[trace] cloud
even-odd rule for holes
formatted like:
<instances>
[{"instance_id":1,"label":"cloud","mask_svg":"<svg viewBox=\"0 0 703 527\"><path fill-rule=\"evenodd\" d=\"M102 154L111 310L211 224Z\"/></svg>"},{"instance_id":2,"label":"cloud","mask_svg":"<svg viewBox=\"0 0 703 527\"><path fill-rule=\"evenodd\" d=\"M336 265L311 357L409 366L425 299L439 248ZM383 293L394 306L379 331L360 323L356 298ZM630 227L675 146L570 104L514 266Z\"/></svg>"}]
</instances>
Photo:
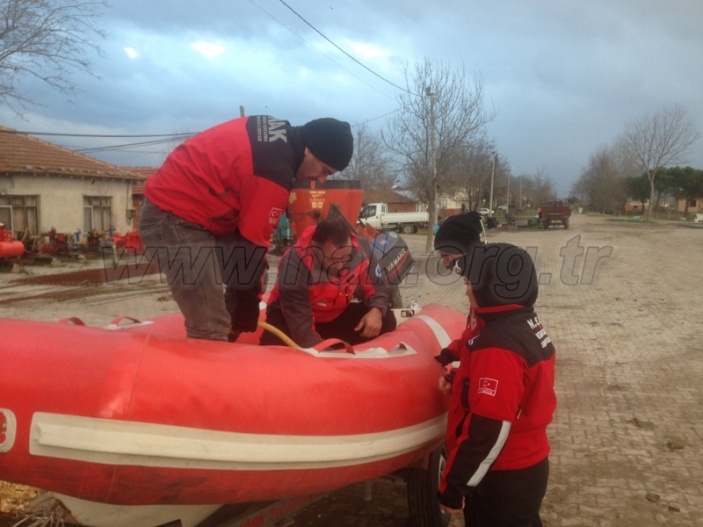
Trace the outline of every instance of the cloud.
<instances>
[{"instance_id":1,"label":"cloud","mask_svg":"<svg viewBox=\"0 0 703 527\"><path fill-rule=\"evenodd\" d=\"M155 1L119 0L105 13L104 22L108 38L103 44L105 58L93 57L95 77L75 73L71 79L80 91L72 102L38 82L24 82L24 89L43 103L22 121L3 113L3 124L26 130L40 126L49 131L93 128L121 130L130 133L162 133L196 131L239 115L241 105L247 114L270 113L299 125L314 117L333 116L355 123L370 122L372 128L385 124L379 117L398 110L397 95L401 92L380 77L404 87L404 71L426 57L483 77L486 105L500 111L488 131L516 174L542 172L554 180L563 196L578 177L592 151L616 138L628 121L672 103L680 103L698 122L703 133L703 61L699 59L703 35L698 26L703 18L703 3L698 0L593 0L587 4L512 0L503 2L427 1L341 0L325 4L300 3L293 6L304 21L276 0L208 0L207 9L192 1L170 0L168 10ZM691 164L703 168L703 138L692 149ZM320 32L366 67L362 67L321 36Z\"/></svg>"},{"instance_id":2,"label":"cloud","mask_svg":"<svg viewBox=\"0 0 703 527\"><path fill-rule=\"evenodd\" d=\"M209 42L201 40L192 43L191 48L199 52L200 54L209 59L213 59L225 53L226 49L225 45L221 42Z\"/></svg>"}]
</instances>

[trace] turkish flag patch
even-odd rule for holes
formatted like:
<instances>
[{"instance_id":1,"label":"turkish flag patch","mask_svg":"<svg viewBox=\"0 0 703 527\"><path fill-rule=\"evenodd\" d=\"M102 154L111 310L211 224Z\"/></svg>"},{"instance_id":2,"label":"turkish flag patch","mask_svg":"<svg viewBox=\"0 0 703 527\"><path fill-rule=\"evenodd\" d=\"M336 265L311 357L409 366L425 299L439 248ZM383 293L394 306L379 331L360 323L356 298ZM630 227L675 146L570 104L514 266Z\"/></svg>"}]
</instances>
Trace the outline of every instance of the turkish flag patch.
<instances>
[{"instance_id":1,"label":"turkish flag patch","mask_svg":"<svg viewBox=\"0 0 703 527\"><path fill-rule=\"evenodd\" d=\"M492 396L496 395L498 384L498 380L490 378L480 378L478 385L478 393Z\"/></svg>"},{"instance_id":2,"label":"turkish flag patch","mask_svg":"<svg viewBox=\"0 0 703 527\"><path fill-rule=\"evenodd\" d=\"M281 217L284 209L276 208L275 207L270 210L269 215L269 224L274 225L276 225Z\"/></svg>"}]
</instances>

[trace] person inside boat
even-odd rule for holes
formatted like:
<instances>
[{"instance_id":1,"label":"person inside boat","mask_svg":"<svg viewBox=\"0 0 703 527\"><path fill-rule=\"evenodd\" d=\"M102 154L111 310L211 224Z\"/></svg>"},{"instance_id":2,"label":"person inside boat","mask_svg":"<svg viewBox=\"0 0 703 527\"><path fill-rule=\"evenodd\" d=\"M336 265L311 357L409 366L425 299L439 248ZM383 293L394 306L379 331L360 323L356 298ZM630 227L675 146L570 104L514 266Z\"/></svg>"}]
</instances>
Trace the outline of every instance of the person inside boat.
<instances>
[{"instance_id":1,"label":"person inside boat","mask_svg":"<svg viewBox=\"0 0 703 527\"><path fill-rule=\"evenodd\" d=\"M556 408L554 385L555 349L533 307L538 295L538 282L532 258L526 251L508 243L466 243L465 239L457 239L469 252L461 253L459 270L465 281L470 310L466 331L436 358L452 371L440 379L440 388L451 395L446 441L448 458L440 483L439 502L445 512L463 511L466 524L479 527L542 526L539 511L547 489L549 469L548 456L550 449L546 431ZM453 371L448 362L459 358L459 368Z\"/></svg>"},{"instance_id":2,"label":"person inside boat","mask_svg":"<svg viewBox=\"0 0 703 527\"><path fill-rule=\"evenodd\" d=\"M337 216L321 221L305 230L292 248L283 255L279 263L277 279L267 304L266 321L279 330L300 347L313 347L328 339L339 339L351 345L363 343L396 328L396 319L390 307L390 286L367 241L357 236L345 218ZM280 345L285 343L272 332L265 331L260 340L261 345Z\"/></svg>"},{"instance_id":3,"label":"person inside boat","mask_svg":"<svg viewBox=\"0 0 703 527\"><path fill-rule=\"evenodd\" d=\"M301 126L291 126L288 121L260 115L230 120L195 135L177 147L156 173L147 179L144 190L144 200L140 213L139 230L148 261L157 261L166 277L173 296L184 316L187 336L191 338L217 340L234 340L242 332L251 332L257 329L267 250L275 226L286 208L294 180L325 182L327 177L348 167L353 151L353 138L349 123L331 118L316 119Z\"/></svg>"}]
</instances>

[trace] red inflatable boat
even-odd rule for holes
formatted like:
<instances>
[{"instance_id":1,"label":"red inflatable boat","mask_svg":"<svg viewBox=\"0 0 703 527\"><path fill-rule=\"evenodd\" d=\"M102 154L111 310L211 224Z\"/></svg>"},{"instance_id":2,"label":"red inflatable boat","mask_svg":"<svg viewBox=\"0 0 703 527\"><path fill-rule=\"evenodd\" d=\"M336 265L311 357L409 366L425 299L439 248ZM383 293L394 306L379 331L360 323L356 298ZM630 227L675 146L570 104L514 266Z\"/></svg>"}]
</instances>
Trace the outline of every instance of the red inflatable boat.
<instances>
[{"instance_id":1,"label":"red inflatable boat","mask_svg":"<svg viewBox=\"0 0 703 527\"><path fill-rule=\"evenodd\" d=\"M194 525L223 504L256 502L326 492L353 483L385 475L420 461L443 442L447 401L436 388L442 369L432 358L465 328L465 316L455 310L431 304L392 331L349 352L257 346L257 334L246 335L251 343L230 343L185 339L181 314L145 322L120 320L104 328L88 327L75 320L56 323L4 319L0 321L3 336L0 351L0 479L45 489L62 501L80 523L97 527L123 525L152 527L172 520L176 510L182 525ZM167 509L166 517L153 512Z\"/></svg>"}]
</instances>

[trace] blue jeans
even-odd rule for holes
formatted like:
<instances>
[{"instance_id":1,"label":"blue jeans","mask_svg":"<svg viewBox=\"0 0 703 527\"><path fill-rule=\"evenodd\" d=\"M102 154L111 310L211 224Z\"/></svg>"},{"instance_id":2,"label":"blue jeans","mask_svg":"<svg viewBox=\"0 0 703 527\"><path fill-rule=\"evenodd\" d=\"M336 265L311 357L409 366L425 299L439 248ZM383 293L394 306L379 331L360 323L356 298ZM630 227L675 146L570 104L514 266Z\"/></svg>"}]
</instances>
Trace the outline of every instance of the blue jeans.
<instances>
[{"instance_id":1,"label":"blue jeans","mask_svg":"<svg viewBox=\"0 0 703 527\"><path fill-rule=\"evenodd\" d=\"M236 256L240 238L235 233L215 236L200 225L185 220L171 213L161 210L145 199L140 213L139 230L145 250L145 258L157 261L166 277L172 294L184 316L187 336L191 338L226 341L231 324L231 316L225 302L225 286L238 278L237 264L233 262L232 254Z\"/></svg>"}]
</instances>

